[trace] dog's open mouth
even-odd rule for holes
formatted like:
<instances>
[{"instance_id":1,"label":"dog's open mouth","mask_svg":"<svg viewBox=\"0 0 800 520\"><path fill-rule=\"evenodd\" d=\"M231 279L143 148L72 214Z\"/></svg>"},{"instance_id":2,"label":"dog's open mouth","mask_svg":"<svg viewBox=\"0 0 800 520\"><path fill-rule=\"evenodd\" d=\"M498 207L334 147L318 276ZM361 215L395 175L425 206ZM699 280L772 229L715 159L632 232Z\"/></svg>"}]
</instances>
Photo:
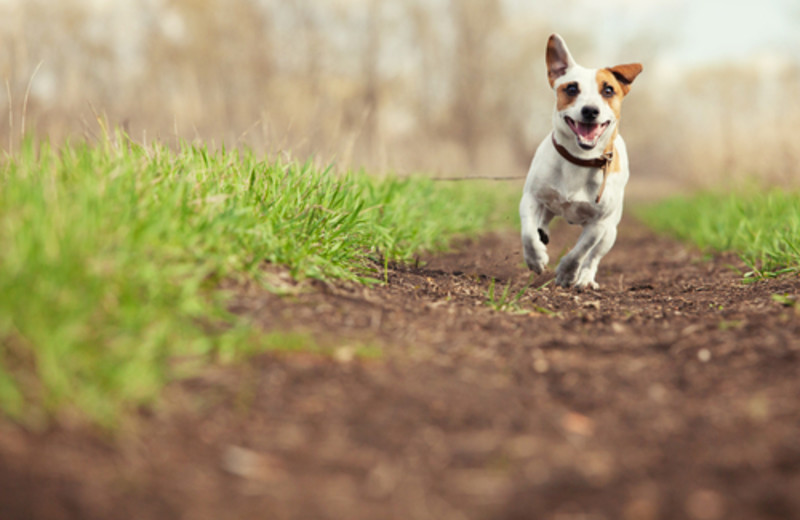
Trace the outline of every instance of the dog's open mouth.
<instances>
[{"instance_id":1,"label":"dog's open mouth","mask_svg":"<svg viewBox=\"0 0 800 520\"><path fill-rule=\"evenodd\" d=\"M564 117L567 123L576 136L580 147L586 150L590 150L595 147L600 137L609 125L611 121L607 121L601 124L599 123L591 123L577 122L569 117Z\"/></svg>"}]
</instances>

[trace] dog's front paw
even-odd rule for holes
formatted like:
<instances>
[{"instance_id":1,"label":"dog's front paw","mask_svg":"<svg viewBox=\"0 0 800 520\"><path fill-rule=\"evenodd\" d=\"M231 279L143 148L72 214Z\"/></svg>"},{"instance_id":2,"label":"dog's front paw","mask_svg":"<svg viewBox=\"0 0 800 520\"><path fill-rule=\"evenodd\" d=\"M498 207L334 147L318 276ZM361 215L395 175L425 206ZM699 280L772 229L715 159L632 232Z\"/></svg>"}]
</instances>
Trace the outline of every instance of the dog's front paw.
<instances>
[{"instance_id":1,"label":"dog's front paw","mask_svg":"<svg viewBox=\"0 0 800 520\"><path fill-rule=\"evenodd\" d=\"M585 289L598 290L600 286L598 283L592 280L585 282L580 280L575 283L574 287L581 290Z\"/></svg>"},{"instance_id":2,"label":"dog's front paw","mask_svg":"<svg viewBox=\"0 0 800 520\"><path fill-rule=\"evenodd\" d=\"M526 264L530 270L534 272L538 275L546 271L548 262L547 258L530 259L526 257Z\"/></svg>"},{"instance_id":3,"label":"dog's front paw","mask_svg":"<svg viewBox=\"0 0 800 520\"><path fill-rule=\"evenodd\" d=\"M574 286L578 289L590 289L595 290L599 289L599 285L594 279L594 272L588 269L583 269L577 277L577 280Z\"/></svg>"},{"instance_id":4,"label":"dog's front paw","mask_svg":"<svg viewBox=\"0 0 800 520\"><path fill-rule=\"evenodd\" d=\"M566 256L560 261L556 271L556 285L566 288L576 285L578 281L578 272L579 264L577 261L573 260Z\"/></svg>"},{"instance_id":5,"label":"dog's front paw","mask_svg":"<svg viewBox=\"0 0 800 520\"><path fill-rule=\"evenodd\" d=\"M526 264L529 268L537 274L541 274L546 270L549 259L547 253L543 249L539 250L535 247L532 239L527 238L523 240L523 253Z\"/></svg>"}]
</instances>

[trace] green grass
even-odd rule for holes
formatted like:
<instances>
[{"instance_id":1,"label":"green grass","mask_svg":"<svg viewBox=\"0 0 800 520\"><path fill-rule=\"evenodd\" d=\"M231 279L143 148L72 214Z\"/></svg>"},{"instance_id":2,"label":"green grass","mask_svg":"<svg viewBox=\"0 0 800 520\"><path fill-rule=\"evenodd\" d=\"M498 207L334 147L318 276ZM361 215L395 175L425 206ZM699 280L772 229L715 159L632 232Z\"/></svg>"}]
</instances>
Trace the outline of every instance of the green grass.
<instances>
[{"instance_id":1,"label":"green grass","mask_svg":"<svg viewBox=\"0 0 800 520\"><path fill-rule=\"evenodd\" d=\"M251 153L234 150L213 152L203 147L185 146L177 152L160 146L144 148L119 135L95 144L75 144L57 148L28 141L20 150L0 163L0 411L23 422L46 422L59 413L77 413L99 423L112 425L121 412L155 399L163 385L179 375L175 359L200 359L202 363L231 360L268 348L280 348L280 341L255 331L241 319L227 313L219 282L226 278L250 278L268 285L265 264L285 265L294 278L342 279L380 282L380 264L392 260L406 261L422 250L443 249L455 235L474 233L491 225L498 206L508 204L502 192L473 184L438 184L422 179L375 178L359 172L340 176L302 163L262 161ZM287 350L297 349L296 341L288 339Z\"/></svg>"},{"instance_id":2,"label":"green grass","mask_svg":"<svg viewBox=\"0 0 800 520\"><path fill-rule=\"evenodd\" d=\"M752 271L745 276L754 278L773 277L787 273L800 272L800 193L775 190L769 191L754 190L748 193L743 192L728 194L703 193L690 197L672 198L640 211L642 218L655 229L666 232L681 239L688 240L707 250L737 252Z\"/></svg>"},{"instance_id":3,"label":"green grass","mask_svg":"<svg viewBox=\"0 0 800 520\"><path fill-rule=\"evenodd\" d=\"M486 305L498 312L506 312L514 314L523 314L529 312L521 307L520 302L530 287L532 282L533 276L531 276L527 284L513 294L511 291L511 280L499 292L496 284L496 280L492 277L486 295Z\"/></svg>"}]
</instances>

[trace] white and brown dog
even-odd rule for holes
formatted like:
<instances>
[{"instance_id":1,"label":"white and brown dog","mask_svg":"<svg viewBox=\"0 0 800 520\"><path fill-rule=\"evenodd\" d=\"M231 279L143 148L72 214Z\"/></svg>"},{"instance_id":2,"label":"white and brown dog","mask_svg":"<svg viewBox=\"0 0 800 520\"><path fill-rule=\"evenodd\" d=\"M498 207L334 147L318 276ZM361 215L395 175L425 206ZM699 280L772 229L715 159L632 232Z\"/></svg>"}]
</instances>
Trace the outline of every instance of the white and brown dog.
<instances>
[{"instance_id":1,"label":"white and brown dog","mask_svg":"<svg viewBox=\"0 0 800 520\"><path fill-rule=\"evenodd\" d=\"M546 59L549 83L556 93L556 106L553 118L554 129L538 147L528 173L520 206L523 252L527 266L537 273L543 272L549 261L546 249L549 240L548 225L555 216L561 216L571 224L583 226L583 231L575 246L561 259L556 270L556 283L561 287L598 288L595 278L599 261L613 247L622 213L624 189L629 177L628 159L625 144L618 132L622 100L643 67L637 63L599 69L584 68L575 62L562 38L554 33L548 40Z\"/></svg>"}]
</instances>

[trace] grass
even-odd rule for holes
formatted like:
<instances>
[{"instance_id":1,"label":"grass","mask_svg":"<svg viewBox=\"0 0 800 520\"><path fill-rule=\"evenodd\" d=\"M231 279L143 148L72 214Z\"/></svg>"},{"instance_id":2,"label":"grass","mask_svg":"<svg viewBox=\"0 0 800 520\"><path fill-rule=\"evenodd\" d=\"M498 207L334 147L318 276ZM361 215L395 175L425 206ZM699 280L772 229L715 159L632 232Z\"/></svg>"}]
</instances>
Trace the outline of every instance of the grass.
<instances>
[{"instance_id":1,"label":"grass","mask_svg":"<svg viewBox=\"0 0 800 520\"><path fill-rule=\"evenodd\" d=\"M705 249L738 253L751 270L745 277L752 278L774 277L783 274L800 272L800 194L775 189L770 191L755 190L748 193L743 192L728 194L706 193L690 197L672 198L640 211L642 218L655 229L666 232L681 239L688 240Z\"/></svg>"},{"instance_id":2,"label":"grass","mask_svg":"<svg viewBox=\"0 0 800 520\"><path fill-rule=\"evenodd\" d=\"M261 334L225 310L225 297L217 288L223 278L247 277L268 285L264 264L284 265L295 279L339 279L380 282L380 265L390 260L407 261L421 250L443 249L454 236L474 233L491 225L498 206L506 202L500 192L471 184L437 184L421 178L374 178L360 172L340 175L305 164L261 160L249 152L186 146L175 152L158 145L144 148L119 135L94 144L73 144L58 148L28 140L20 151L0 161L0 411L22 422L43 424L59 414L72 413L111 426L123 411L154 400L165 383L178 376L175 359L234 360L260 350L282 348L280 338ZM297 349L297 341L287 338L286 349Z\"/></svg>"},{"instance_id":3,"label":"grass","mask_svg":"<svg viewBox=\"0 0 800 520\"><path fill-rule=\"evenodd\" d=\"M486 299L486 305L496 311L501 312L506 312L514 314L519 314L528 312L521 308L520 301L531 285L531 279L528 283L515 293L511 293L511 280L504 286L501 291L497 290L495 278L491 278L489 286L487 290Z\"/></svg>"}]
</instances>

